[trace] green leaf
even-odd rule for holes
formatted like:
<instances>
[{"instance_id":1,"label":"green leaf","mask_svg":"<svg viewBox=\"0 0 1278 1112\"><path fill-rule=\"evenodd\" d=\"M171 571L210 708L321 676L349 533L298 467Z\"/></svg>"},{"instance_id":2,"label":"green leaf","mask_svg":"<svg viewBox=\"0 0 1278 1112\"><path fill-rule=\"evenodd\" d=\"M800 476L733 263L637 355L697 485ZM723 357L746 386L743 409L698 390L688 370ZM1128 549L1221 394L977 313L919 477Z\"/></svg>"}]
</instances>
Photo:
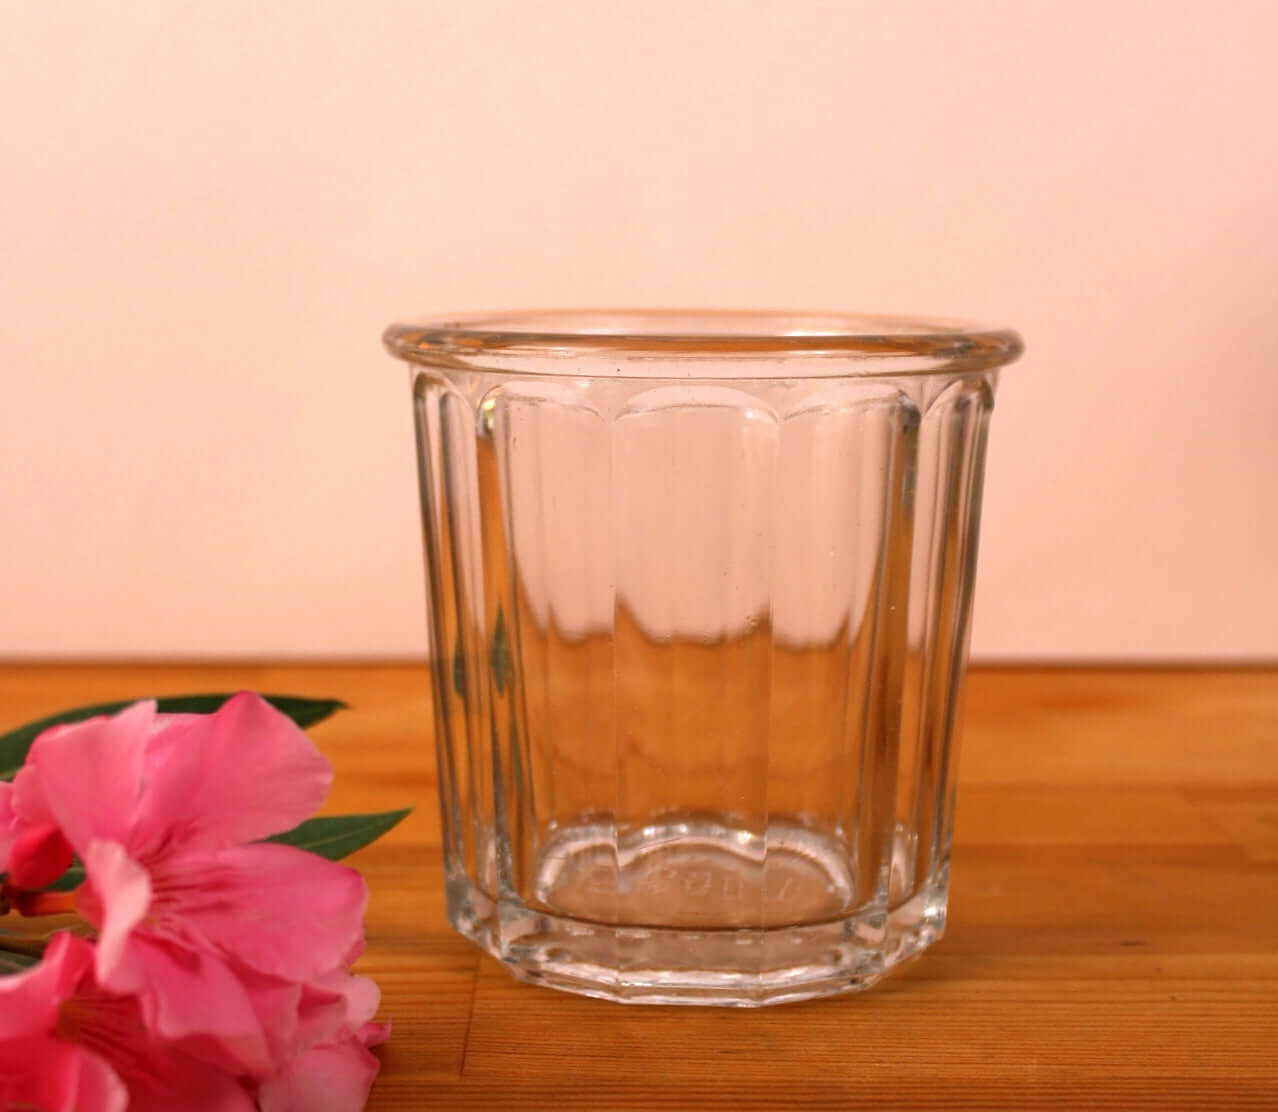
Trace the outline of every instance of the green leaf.
<instances>
[{"instance_id":1,"label":"green leaf","mask_svg":"<svg viewBox=\"0 0 1278 1112\"><path fill-rule=\"evenodd\" d=\"M34 739L47 728L55 725L82 721L96 716L114 714L132 704L136 699L75 708L35 721L0 735L0 780L11 780L20 768ZM305 698L279 695L264 695L265 699L303 729L316 724L346 706L338 700ZM157 700L158 710L163 713L210 713L216 710L232 696L228 693L164 697Z\"/></svg>"},{"instance_id":2,"label":"green leaf","mask_svg":"<svg viewBox=\"0 0 1278 1112\"><path fill-rule=\"evenodd\" d=\"M0 949L0 977L22 972L38 964L40 959L31 955Z\"/></svg>"},{"instance_id":3,"label":"green leaf","mask_svg":"<svg viewBox=\"0 0 1278 1112\"><path fill-rule=\"evenodd\" d=\"M46 887L43 891L66 892L79 887L85 881L85 872L82 863L76 858L61 877Z\"/></svg>"},{"instance_id":4,"label":"green leaf","mask_svg":"<svg viewBox=\"0 0 1278 1112\"><path fill-rule=\"evenodd\" d=\"M411 808L379 813L312 818L292 830L269 838L267 842L293 846L332 860L339 860L364 847L394 827L411 812Z\"/></svg>"}]
</instances>

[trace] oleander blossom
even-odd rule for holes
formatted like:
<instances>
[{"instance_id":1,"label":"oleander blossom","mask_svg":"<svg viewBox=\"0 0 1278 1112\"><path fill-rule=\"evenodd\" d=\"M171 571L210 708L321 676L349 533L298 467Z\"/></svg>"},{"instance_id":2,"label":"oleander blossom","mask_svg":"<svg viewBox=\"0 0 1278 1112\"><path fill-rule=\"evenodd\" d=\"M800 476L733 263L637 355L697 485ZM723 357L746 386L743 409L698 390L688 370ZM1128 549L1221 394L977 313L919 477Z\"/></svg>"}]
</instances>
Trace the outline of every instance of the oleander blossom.
<instances>
[{"instance_id":1,"label":"oleander blossom","mask_svg":"<svg viewBox=\"0 0 1278 1112\"><path fill-rule=\"evenodd\" d=\"M361 977L338 977L332 985L344 994L347 1004L346 1019L341 1030L294 1058L279 1074L260 1085L257 1095L260 1112L292 1112L305 1109L309 1112L341 1112L362 1108L380 1063L368 1049L384 1042L390 1033L390 1025L371 1022L380 1002L380 991L371 980Z\"/></svg>"},{"instance_id":2,"label":"oleander blossom","mask_svg":"<svg viewBox=\"0 0 1278 1112\"><path fill-rule=\"evenodd\" d=\"M104 1058L89 1048L57 1037L61 1005L73 996L92 965L92 950L88 944L64 934L52 940L43 963L24 973L0 977L0 1109L85 1109L94 1112L124 1112L128 1105L128 1093L124 1083Z\"/></svg>"},{"instance_id":3,"label":"oleander blossom","mask_svg":"<svg viewBox=\"0 0 1278 1112\"><path fill-rule=\"evenodd\" d=\"M143 1022L135 999L103 991L94 979L93 945L66 932L53 937L42 962L27 972L0 978L0 1107L97 1112L252 1112L257 1108L252 1087L206 1063L198 1061L155 1038Z\"/></svg>"},{"instance_id":4,"label":"oleander blossom","mask_svg":"<svg viewBox=\"0 0 1278 1112\"><path fill-rule=\"evenodd\" d=\"M366 1048L384 1039L386 1029L370 1022L379 1002L375 984L348 972L362 948L367 889L357 872L296 848L258 841L292 828L315 812L331 786L332 768L295 723L255 695L242 692L212 715L158 714L154 702L137 703L118 714L52 728L37 737L10 791L0 794L0 869L7 869L11 886L33 889L57 878L74 852L83 861L86 879L75 901L79 912L99 933L91 953L94 990L111 998L128 998L148 1038L247 1087L265 1109L359 1109L378 1065ZM304 1101L298 1072L308 1061L330 1076L324 1102Z\"/></svg>"},{"instance_id":5,"label":"oleander blossom","mask_svg":"<svg viewBox=\"0 0 1278 1112\"><path fill-rule=\"evenodd\" d=\"M14 834L18 820L13 811L13 789L11 784L0 780L0 874L4 874L8 868L10 855L15 838Z\"/></svg>"}]
</instances>

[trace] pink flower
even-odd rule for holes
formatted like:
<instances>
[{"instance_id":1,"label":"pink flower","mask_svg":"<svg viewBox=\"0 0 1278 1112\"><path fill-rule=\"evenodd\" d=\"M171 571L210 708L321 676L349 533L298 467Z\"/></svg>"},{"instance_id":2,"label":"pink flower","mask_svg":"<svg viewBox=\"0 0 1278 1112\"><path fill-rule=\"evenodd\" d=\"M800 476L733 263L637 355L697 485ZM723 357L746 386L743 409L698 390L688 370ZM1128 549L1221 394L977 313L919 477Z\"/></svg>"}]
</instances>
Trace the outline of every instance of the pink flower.
<instances>
[{"instance_id":1,"label":"pink flower","mask_svg":"<svg viewBox=\"0 0 1278 1112\"><path fill-rule=\"evenodd\" d=\"M31 1107L58 1112L157 1112L179 1108L202 1112L254 1112L255 1104L247 1089L236 1079L154 1040L143 1024L135 1001L102 991L93 981L93 946L67 933L55 935L41 964L24 973L0 978L0 1108Z\"/></svg>"},{"instance_id":2,"label":"pink flower","mask_svg":"<svg viewBox=\"0 0 1278 1112\"><path fill-rule=\"evenodd\" d=\"M15 839L15 830L18 820L13 810L13 787L11 783L0 781L0 875L8 870L10 853Z\"/></svg>"},{"instance_id":3,"label":"pink flower","mask_svg":"<svg viewBox=\"0 0 1278 1112\"><path fill-rule=\"evenodd\" d=\"M38 890L51 884L65 873L72 861L72 849L55 825L49 824L25 827L15 836L11 854L11 867L9 871L9 883L19 889Z\"/></svg>"},{"instance_id":4,"label":"pink flower","mask_svg":"<svg viewBox=\"0 0 1278 1112\"><path fill-rule=\"evenodd\" d=\"M367 1048L382 1044L389 1035L390 1026L371 1022L380 1002L380 993L374 982L362 977L346 977L339 983L347 1001L347 1019L340 1033L300 1054L275 1078L263 1082L258 1091L260 1112L344 1112L363 1108L380 1063Z\"/></svg>"},{"instance_id":5,"label":"pink flower","mask_svg":"<svg viewBox=\"0 0 1278 1112\"><path fill-rule=\"evenodd\" d=\"M60 1003L70 996L93 962L89 945L61 935L50 945L46 961L25 972L0 978L0 1108L30 1108L60 1112L89 1108L95 1112L124 1112L129 1099L124 1084L103 1058L91 1051L55 1038Z\"/></svg>"},{"instance_id":6,"label":"pink flower","mask_svg":"<svg viewBox=\"0 0 1278 1112\"><path fill-rule=\"evenodd\" d=\"M95 958L96 983L107 993L136 996L142 1024L156 1039L239 1077L272 1078L300 1053L334 1038L347 1028L348 999L335 977L362 951L366 887L357 872L288 846L251 843L299 824L319 807L331 784L331 767L300 729L257 695L242 692L212 715L157 715L154 702L138 703L116 715L52 728L37 738L13 785L9 876L44 877L60 855L59 836L79 855L87 871L78 909L100 932Z\"/></svg>"},{"instance_id":7,"label":"pink flower","mask_svg":"<svg viewBox=\"0 0 1278 1112\"><path fill-rule=\"evenodd\" d=\"M37 1112L126 1112L128 1097L124 1084L99 1057L78 1047L50 1038L0 1041L0 1108L11 1110L33 1109Z\"/></svg>"},{"instance_id":8,"label":"pink flower","mask_svg":"<svg viewBox=\"0 0 1278 1112\"><path fill-rule=\"evenodd\" d=\"M37 890L50 884L66 871L72 861L72 850L49 815L36 805L29 814L20 817L15 810L15 790L12 784L0 781L0 874L8 872L5 888Z\"/></svg>"}]
</instances>

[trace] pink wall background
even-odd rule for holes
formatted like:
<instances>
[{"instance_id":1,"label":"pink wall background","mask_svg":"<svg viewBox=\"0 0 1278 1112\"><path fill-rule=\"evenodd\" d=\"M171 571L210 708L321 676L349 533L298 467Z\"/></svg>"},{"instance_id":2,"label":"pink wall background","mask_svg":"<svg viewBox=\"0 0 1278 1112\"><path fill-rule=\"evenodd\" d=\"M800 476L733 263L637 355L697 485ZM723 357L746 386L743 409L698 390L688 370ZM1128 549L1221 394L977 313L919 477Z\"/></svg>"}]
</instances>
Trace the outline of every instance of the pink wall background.
<instances>
[{"instance_id":1,"label":"pink wall background","mask_svg":"<svg viewBox=\"0 0 1278 1112\"><path fill-rule=\"evenodd\" d=\"M394 316L473 308L628 304L834 308L965 316L1019 327L1030 350L1003 378L990 455L974 648L984 658L1275 658L1278 647L1278 9L1273 3L1015 2L824 3L741 0L197 4L138 2L0 6L0 656L392 655L425 651L425 625L406 375L378 350L380 328Z\"/></svg>"}]
</instances>

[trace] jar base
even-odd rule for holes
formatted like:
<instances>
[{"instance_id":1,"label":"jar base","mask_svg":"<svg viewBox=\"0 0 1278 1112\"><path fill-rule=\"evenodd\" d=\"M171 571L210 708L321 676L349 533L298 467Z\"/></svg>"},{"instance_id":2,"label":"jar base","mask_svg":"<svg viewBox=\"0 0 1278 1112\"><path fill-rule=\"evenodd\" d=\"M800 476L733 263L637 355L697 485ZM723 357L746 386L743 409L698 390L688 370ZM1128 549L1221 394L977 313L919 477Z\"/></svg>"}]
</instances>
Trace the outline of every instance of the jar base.
<instances>
[{"instance_id":1,"label":"jar base","mask_svg":"<svg viewBox=\"0 0 1278 1112\"><path fill-rule=\"evenodd\" d=\"M495 902L460 875L449 882L449 918L457 930L506 965L517 979L584 995L630 1003L760 1006L863 990L937 941L944 931L947 878L944 870L893 910L875 900L848 911L854 892L828 838L793 826L768 827L768 870L755 861L756 890L745 904L756 916L781 913L767 910L769 888L798 897L792 913L822 894L843 912L806 922L747 927L720 919L716 927L707 924L717 905L712 896L726 881L734 892L752 854L750 838L741 832L678 825L684 840L674 842L672 826L644 828L648 837L629 852L624 840L608 842L608 872L602 861L603 829L575 828L542 853L534 889L540 900L559 894L555 912L508 897ZM652 898L651 880L661 874L680 898L663 902ZM620 908L626 913L626 925L602 921ZM627 906L620 900L637 891L649 897ZM636 911L647 911L645 925L633 925ZM578 914L562 914L566 902ZM659 859L663 873L652 872Z\"/></svg>"}]
</instances>

